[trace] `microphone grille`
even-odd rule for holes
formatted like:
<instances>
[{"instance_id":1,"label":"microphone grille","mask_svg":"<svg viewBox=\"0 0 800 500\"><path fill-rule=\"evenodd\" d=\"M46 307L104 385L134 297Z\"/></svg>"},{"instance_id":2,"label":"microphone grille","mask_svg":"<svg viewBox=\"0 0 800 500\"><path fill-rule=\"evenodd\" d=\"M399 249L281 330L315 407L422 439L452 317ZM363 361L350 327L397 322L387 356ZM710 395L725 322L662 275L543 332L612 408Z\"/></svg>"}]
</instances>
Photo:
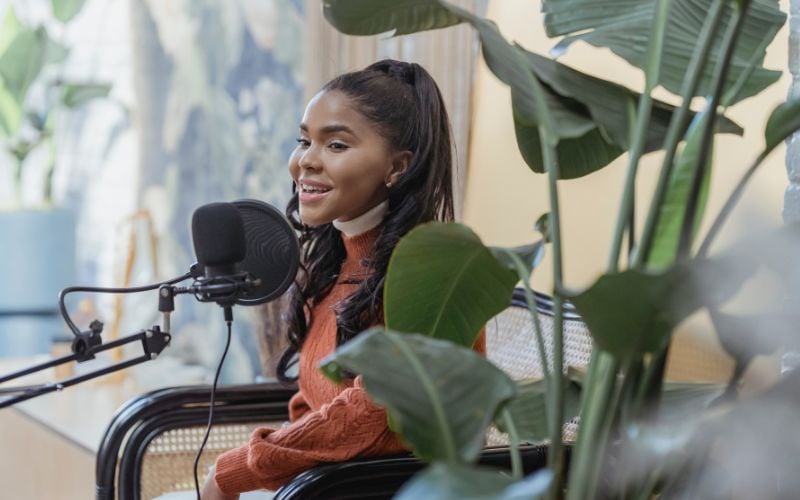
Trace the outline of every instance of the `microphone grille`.
<instances>
[{"instance_id":1,"label":"microphone grille","mask_svg":"<svg viewBox=\"0 0 800 500\"><path fill-rule=\"evenodd\" d=\"M202 266L223 266L239 263L245 258L246 252L245 232L243 222L238 210L232 203L217 202L204 205L195 210L192 217L192 234L193 244L197 260Z\"/></svg>"}]
</instances>

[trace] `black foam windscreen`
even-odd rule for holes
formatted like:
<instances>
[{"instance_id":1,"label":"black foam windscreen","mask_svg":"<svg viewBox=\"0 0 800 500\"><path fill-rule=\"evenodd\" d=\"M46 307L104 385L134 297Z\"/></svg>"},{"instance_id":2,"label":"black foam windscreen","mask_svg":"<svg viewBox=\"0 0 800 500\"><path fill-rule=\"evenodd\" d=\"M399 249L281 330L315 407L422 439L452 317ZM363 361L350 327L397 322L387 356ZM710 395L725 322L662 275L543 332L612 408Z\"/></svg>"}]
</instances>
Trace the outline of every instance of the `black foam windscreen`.
<instances>
[{"instance_id":1,"label":"black foam windscreen","mask_svg":"<svg viewBox=\"0 0 800 500\"><path fill-rule=\"evenodd\" d=\"M243 221L246 245L246 254L239 267L261 281L258 288L236 302L240 305L255 305L267 302L276 298L283 294L293 282L299 265L300 251L298 239L295 231L284 215L276 208L262 201L248 199L233 201Z\"/></svg>"},{"instance_id":2,"label":"black foam windscreen","mask_svg":"<svg viewBox=\"0 0 800 500\"><path fill-rule=\"evenodd\" d=\"M205 204L194 211L191 224L193 244L197 261L205 267L219 267L235 265L243 260L246 255L246 245L244 224L241 216L236 206L231 203L218 203Z\"/></svg>"}]
</instances>

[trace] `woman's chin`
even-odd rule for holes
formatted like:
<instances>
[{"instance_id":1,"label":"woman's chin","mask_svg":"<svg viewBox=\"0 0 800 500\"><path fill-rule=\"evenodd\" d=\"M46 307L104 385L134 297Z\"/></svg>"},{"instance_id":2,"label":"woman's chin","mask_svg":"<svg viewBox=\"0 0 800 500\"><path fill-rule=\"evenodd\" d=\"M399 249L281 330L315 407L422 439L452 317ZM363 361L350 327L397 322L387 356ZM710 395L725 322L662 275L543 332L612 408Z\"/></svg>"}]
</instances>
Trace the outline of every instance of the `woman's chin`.
<instances>
[{"instance_id":1,"label":"woman's chin","mask_svg":"<svg viewBox=\"0 0 800 500\"><path fill-rule=\"evenodd\" d=\"M324 225L332 222L332 219L323 217L315 216L311 214L303 214L301 210L299 217L302 223L307 226L312 227L316 227Z\"/></svg>"}]
</instances>

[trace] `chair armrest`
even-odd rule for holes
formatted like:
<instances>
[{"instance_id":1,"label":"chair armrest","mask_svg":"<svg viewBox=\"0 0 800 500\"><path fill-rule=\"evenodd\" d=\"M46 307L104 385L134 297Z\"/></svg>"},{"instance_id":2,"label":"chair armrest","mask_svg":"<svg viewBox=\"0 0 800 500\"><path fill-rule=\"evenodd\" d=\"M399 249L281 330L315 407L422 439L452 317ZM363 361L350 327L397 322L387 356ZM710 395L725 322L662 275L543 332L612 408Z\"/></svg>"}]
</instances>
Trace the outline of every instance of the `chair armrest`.
<instances>
[{"instance_id":1,"label":"chair armrest","mask_svg":"<svg viewBox=\"0 0 800 500\"><path fill-rule=\"evenodd\" d=\"M407 453L406 455L354 460L349 462L321 465L300 474L276 492L274 500L294 500L335 499L340 500L369 498L374 499L391 498L411 476L423 469L427 465ZM525 474L531 473L546 466L547 456L547 447L543 445L524 445L520 449ZM502 469L510 470L511 464L509 449L505 447L484 449L479 459L479 464Z\"/></svg>"},{"instance_id":2,"label":"chair armrest","mask_svg":"<svg viewBox=\"0 0 800 500\"><path fill-rule=\"evenodd\" d=\"M159 433L176 428L207 424L211 386L183 386L157 390L134 398L125 403L113 417L101 441L96 460L96 499L101 500L113 500L118 458L124 442L125 449L120 460L120 481L138 481L138 477L123 472L123 465L128 468L139 466L132 458L140 458L148 442ZM295 385L276 383L255 384L218 387L215 396L215 423L234 422L257 419L268 420L288 420L288 401L296 391ZM121 499L125 491L120 483Z\"/></svg>"}]
</instances>

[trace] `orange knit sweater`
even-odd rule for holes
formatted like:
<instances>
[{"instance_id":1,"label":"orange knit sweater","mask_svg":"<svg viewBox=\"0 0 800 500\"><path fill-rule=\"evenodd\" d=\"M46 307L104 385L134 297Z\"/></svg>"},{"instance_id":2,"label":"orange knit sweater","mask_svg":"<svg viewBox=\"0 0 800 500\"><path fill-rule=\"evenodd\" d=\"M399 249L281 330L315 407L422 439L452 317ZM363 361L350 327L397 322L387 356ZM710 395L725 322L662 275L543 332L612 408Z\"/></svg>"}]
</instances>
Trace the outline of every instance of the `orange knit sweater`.
<instances>
[{"instance_id":1,"label":"orange knit sweater","mask_svg":"<svg viewBox=\"0 0 800 500\"><path fill-rule=\"evenodd\" d=\"M299 378L299 391L290 401L289 408L291 424L278 429L260 428L254 431L248 444L225 453L217 459L215 478L218 486L226 495L259 489L276 489L290 480L299 473L320 463L344 461L357 457L378 456L402 452L407 449L387 425L387 416L384 409L375 405L364 390L359 377L339 385L332 383L318 369L320 361L336 349L336 327L335 306L355 291L359 280L363 279L368 271L362 264L363 259L371 255L378 230L374 229L353 237L342 236L347 254L336 284L327 297L314 307L312 323L300 353ZM485 341L482 335L475 347L480 352L485 352Z\"/></svg>"}]
</instances>

